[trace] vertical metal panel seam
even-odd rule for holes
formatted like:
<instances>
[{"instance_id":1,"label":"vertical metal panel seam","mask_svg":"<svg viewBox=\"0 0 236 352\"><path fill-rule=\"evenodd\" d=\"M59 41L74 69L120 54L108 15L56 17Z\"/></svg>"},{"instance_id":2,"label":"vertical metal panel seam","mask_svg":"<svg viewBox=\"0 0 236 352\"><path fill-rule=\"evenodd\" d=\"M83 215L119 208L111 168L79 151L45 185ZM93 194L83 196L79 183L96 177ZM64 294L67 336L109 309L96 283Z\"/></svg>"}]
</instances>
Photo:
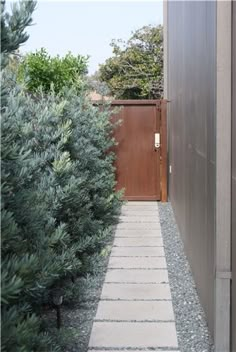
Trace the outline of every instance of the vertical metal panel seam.
<instances>
[{"instance_id":1,"label":"vertical metal panel seam","mask_svg":"<svg viewBox=\"0 0 236 352\"><path fill-rule=\"evenodd\" d=\"M167 99L168 97L168 0L164 0L163 3L163 29L164 55L164 99Z\"/></svg>"},{"instance_id":2,"label":"vertical metal panel seam","mask_svg":"<svg viewBox=\"0 0 236 352\"><path fill-rule=\"evenodd\" d=\"M225 1L217 0L217 44L216 73L217 77L216 108L216 255L215 302L215 348L216 352L230 352L230 285L231 263L231 161L231 33L231 14L232 4L231 0Z\"/></svg>"},{"instance_id":3,"label":"vertical metal panel seam","mask_svg":"<svg viewBox=\"0 0 236 352\"><path fill-rule=\"evenodd\" d=\"M235 98L236 94L235 87L236 89L236 3L234 0L232 3L232 43L232 60L231 64L232 70L232 81L231 90L232 98L231 104L232 121L231 119L232 126L231 141L232 147L231 151L232 151L231 159L232 161L231 170L232 176L231 181L232 179L231 213L231 259L232 273L231 296L231 337L231 346L232 352L236 352L236 288L236 257L235 259L236 251L236 222L235 218L236 202L236 141L236 102Z\"/></svg>"},{"instance_id":4,"label":"vertical metal panel seam","mask_svg":"<svg viewBox=\"0 0 236 352\"><path fill-rule=\"evenodd\" d=\"M169 84L168 81L169 80L168 63L169 59L168 58L169 53L168 48L168 0L164 0L163 3L163 26L164 58L164 99L168 99L168 94L169 96L168 89ZM170 178L171 176L169 172L169 168L171 156L170 139L170 129L169 112L168 114L169 108L167 103L166 111L167 117L167 191L168 199L170 196L170 191L169 193L170 183Z\"/></svg>"}]
</instances>

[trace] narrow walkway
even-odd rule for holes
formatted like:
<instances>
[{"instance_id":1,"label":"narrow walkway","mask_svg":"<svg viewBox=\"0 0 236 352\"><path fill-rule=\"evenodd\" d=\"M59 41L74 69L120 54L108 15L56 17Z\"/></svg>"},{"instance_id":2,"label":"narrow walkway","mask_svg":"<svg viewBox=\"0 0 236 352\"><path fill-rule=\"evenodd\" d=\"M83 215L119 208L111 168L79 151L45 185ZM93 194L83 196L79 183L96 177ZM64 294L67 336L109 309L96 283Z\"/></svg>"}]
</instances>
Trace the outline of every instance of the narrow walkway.
<instances>
[{"instance_id":1,"label":"narrow walkway","mask_svg":"<svg viewBox=\"0 0 236 352\"><path fill-rule=\"evenodd\" d=\"M110 258L107 272L96 316L94 320L89 346L89 351L95 350L101 352L112 352L119 349L140 350L151 349L155 351L178 351L178 347L175 323L164 250L157 204L156 202L131 202L123 206L120 221L116 230L115 239Z\"/></svg>"}]
</instances>

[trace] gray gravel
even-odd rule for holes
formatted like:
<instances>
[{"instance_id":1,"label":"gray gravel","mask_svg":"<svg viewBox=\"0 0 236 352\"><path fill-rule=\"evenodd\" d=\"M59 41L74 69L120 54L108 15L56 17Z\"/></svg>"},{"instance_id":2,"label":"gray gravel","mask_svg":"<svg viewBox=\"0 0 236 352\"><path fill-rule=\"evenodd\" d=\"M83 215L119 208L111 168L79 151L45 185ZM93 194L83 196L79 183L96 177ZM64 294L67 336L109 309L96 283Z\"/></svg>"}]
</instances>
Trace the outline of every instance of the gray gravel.
<instances>
[{"instance_id":1,"label":"gray gravel","mask_svg":"<svg viewBox=\"0 0 236 352\"><path fill-rule=\"evenodd\" d=\"M170 203L158 203L161 226L164 244L171 290L176 321L176 326L180 351L181 352L213 352L214 350L211 337L208 330L206 322L205 315L201 306L199 300L195 285L187 259L185 255L182 240L181 240Z\"/></svg>"}]
</instances>

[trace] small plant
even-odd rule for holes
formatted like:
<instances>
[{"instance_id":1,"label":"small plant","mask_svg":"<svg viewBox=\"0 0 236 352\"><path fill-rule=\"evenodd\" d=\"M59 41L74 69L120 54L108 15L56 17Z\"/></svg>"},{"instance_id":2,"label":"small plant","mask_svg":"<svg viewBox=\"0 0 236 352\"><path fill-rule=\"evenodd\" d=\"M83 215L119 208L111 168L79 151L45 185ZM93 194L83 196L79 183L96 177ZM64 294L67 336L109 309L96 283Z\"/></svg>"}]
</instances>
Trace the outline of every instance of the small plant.
<instances>
[{"instance_id":1,"label":"small plant","mask_svg":"<svg viewBox=\"0 0 236 352\"><path fill-rule=\"evenodd\" d=\"M40 89L45 93L49 93L52 88L56 93L60 93L64 87L71 88L71 87L75 88L77 92L80 92L83 82L84 77L87 72L87 68L88 58L80 55L74 57L70 52L63 57L55 56L57 57L52 57L47 53L46 49L42 48L34 53L27 54L22 60L20 64L19 63L18 78L19 82L23 83L28 91L35 93Z\"/></svg>"}]
</instances>

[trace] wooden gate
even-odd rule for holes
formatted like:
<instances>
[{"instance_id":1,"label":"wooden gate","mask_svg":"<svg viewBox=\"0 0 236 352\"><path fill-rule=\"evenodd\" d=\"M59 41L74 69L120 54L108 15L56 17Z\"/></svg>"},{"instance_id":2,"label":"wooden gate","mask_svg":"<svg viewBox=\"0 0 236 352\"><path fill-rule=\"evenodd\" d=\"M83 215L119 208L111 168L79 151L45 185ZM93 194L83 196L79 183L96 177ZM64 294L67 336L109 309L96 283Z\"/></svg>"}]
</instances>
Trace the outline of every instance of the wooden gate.
<instances>
[{"instance_id":1,"label":"wooden gate","mask_svg":"<svg viewBox=\"0 0 236 352\"><path fill-rule=\"evenodd\" d=\"M121 125L115 130L115 138L119 144L115 147L116 157L116 170L117 190L125 189L124 200L156 200L167 201L167 149L166 142L167 138L166 133L166 100L116 100L111 103L113 107L117 106L121 107L119 113L113 117L121 120Z\"/></svg>"}]
</instances>

